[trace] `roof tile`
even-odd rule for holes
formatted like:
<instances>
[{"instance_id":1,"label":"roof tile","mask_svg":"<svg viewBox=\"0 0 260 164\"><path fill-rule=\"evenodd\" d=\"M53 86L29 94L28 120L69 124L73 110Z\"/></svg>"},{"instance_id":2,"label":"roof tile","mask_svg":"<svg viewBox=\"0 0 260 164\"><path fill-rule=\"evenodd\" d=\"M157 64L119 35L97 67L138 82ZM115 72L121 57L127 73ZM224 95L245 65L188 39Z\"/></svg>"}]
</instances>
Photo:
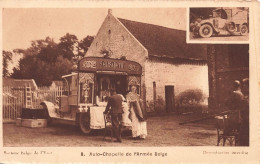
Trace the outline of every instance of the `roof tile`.
<instances>
[{"instance_id":1,"label":"roof tile","mask_svg":"<svg viewBox=\"0 0 260 164\"><path fill-rule=\"evenodd\" d=\"M177 58L195 60L207 60L207 54L206 45L198 44L186 44L186 31L173 29L160 26L128 20L120 18L117 18L131 33L148 51L148 55L172 58Z\"/></svg>"}]
</instances>

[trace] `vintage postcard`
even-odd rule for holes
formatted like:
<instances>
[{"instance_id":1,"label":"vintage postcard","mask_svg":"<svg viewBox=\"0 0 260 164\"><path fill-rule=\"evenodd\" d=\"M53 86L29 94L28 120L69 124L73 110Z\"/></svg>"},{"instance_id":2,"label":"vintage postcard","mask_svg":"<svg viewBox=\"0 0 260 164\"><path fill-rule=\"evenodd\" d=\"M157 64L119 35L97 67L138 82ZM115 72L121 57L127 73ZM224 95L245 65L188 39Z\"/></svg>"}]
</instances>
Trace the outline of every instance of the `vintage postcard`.
<instances>
[{"instance_id":1,"label":"vintage postcard","mask_svg":"<svg viewBox=\"0 0 260 164\"><path fill-rule=\"evenodd\" d=\"M44 1L40 2L26 1L1 1L2 72L1 83L1 125L0 163L37 163L41 162L60 163L68 162L73 163L188 163L259 163L260 144L259 75L259 39L260 3L255 1L132 1L60 1Z\"/></svg>"}]
</instances>

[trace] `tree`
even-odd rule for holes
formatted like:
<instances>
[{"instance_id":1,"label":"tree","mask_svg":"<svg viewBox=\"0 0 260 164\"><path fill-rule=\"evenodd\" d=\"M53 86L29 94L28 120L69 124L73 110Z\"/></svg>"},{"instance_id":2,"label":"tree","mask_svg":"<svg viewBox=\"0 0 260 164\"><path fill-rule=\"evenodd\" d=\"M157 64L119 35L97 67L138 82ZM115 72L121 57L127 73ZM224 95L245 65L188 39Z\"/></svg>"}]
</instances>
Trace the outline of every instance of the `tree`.
<instances>
[{"instance_id":1,"label":"tree","mask_svg":"<svg viewBox=\"0 0 260 164\"><path fill-rule=\"evenodd\" d=\"M65 36L61 37L59 43L55 43L53 39L49 37L47 37L44 39L32 41L30 47L26 49L18 49L14 50L14 53L24 56L20 59L18 68L14 68L12 76L13 78L26 79L34 79L37 85L41 85L48 86L52 83L53 80L61 80L61 76L65 75L70 73L72 68L73 64L77 63L79 57L83 57L87 51L92 42L95 37L88 36L83 39L79 42L76 36L68 33Z\"/></svg>"},{"instance_id":2,"label":"tree","mask_svg":"<svg viewBox=\"0 0 260 164\"><path fill-rule=\"evenodd\" d=\"M3 51L3 77L9 76L8 65L9 67L10 62L12 62L12 56L13 56L12 52L7 51Z\"/></svg>"},{"instance_id":3,"label":"tree","mask_svg":"<svg viewBox=\"0 0 260 164\"><path fill-rule=\"evenodd\" d=\"M70 73L70 70L72 66L71 62L67 59L64 59L61 54L61 50L59 49L58 44L54 42L51 38L47 37L46 39L42 40L40 40L32 41L31 47L28 48L23 50L24 49L17 49L15 52L23 55L23 57L19 62L19 67L14 69L13 70L12 78L34 79L36 81L37 85L42 85L46 86L50 85L53 80L57 80L61 78L62 75Z\"/></svg>"},{"instance_id":4,"label":"tree","mask_svg":"<svg viewBox=\"0 0 260 164\"><path fill-rule=\"evenodd\" d=\"M61 54L64 56L62 57L69 59L67 60L72 60L73 57L78 54L78 50L77 48L78 44L78 40L76 36L68 33L66 35L60 38L60 43L58 45L59 50L60 48Z\"/></svg>"},{"instance_id":5,"label":"tree","mask_svg":"<svg viewBox=\"0 0 260 164\"><path fill-rule=\"evenodd\" d=\"M37 58L42 61L53 63L57 60L57 58L60 54L58 53L60 53L57 47L57 45L51 46L53 45L47 45L47 46L42 48L39 53L38 52Z\"/></svg>"},{"instance_id":6,"label":"tree","mask_svg":"<svg viewBox=\"0 0 260 164\"><path fill-rule=\"evenodd\" d=\"M88 36L84 38L79 42L78 46L79 48L79 50L78 55L82 57L84 57L86 53L88 50L88 49L93 41L94 39L94 37L92 36Z\"/></svg>"}]
</instances>

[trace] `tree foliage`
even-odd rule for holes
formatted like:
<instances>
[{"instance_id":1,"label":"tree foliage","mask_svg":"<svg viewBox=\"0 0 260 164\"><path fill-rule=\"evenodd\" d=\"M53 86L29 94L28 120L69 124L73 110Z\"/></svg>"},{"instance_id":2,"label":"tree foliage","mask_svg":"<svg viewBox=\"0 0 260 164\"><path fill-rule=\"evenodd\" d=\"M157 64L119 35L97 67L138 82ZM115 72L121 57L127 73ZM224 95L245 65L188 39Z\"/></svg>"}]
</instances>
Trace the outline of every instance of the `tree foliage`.
<instances>
[{"instance_id":1,"label":"tree foliage","mask_svg":"<svg viewBox=\"0 0 260 164\"><path fill-rule=\"evenodd\" d=\"M76 36L68 33L59 39L60 43L55 43L53 39L49 37L44 38L46 39L32 41L30 47L26 49L15 49L14 53L18 54L23 55L19 62L19 66L16 68L14 68L11 77L19 79L34 79L37 85L44 86L49 86L53 80L61 80L61 76L70 73L72 68L73 64L79 60L79 56L84 56L92 42L94 37L88 36L83 39L79 41Z\"/></svg>"},{"instance_id":2,"label":"tree foliage","mask_svg":"<svg viewBox=\"0 0 260 164\"><path fill-rule=\"evenodd\" d=\"M88 36L84 38L79 42L78 46L79 44L79 54L78 55L82 57L85 56L85 55L88 50L88 49L90 46L94 39L94 37L92 36Z\"/></svg>"},{"instance_id":3,"label":"tree foliage","mask_svg":"<svg viewBox=\"0 0 260 164\"><path fill-rule=\"evenodd\" d=\"M12 52L7 51L3 51L3 77L5 77L9 75L8 69L8 65L12 60L12 54L13 56Z\"/></svg>"},{"instance_id":4,"label":"tree foliage","mask_svg":"<svg viewBox=\"0 0 260 164\"><path fill-rule=\"evenodd\" d=\"M60 50L64 58L67 58L68 60L72 60L73 57L76 56L77 52L77 48L78 40L76 36L74 35L72 35L68 33L66 35L60 38L60 43L58 45L59 50Z\"/></svg>"}]
</instances>

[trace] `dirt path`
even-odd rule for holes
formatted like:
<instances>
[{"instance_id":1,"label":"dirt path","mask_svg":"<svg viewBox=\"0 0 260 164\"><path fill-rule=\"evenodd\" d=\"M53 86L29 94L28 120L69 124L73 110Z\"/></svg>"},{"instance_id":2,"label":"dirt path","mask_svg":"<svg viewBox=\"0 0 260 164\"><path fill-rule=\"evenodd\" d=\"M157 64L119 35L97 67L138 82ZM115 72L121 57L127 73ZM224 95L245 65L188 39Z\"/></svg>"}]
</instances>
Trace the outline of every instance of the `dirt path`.
<instances>
[{"instance_id":1,"label":"dirt path","mask_svg":"<svg viewBox=\"0 0 260 164\"><path fill-rule=\"evenodd\" d=\"M50 126L46 128L34 128L18 127L14 124L3 124L3 130L4 146L27 147L27 146L34 147L40 146L41 147L46 147L50 146L54 147L65 146L71 147L78 146L142 146L212 146L216 145L216 141L217 137L216 130L212 124L191 124L181 125L177 124L183 119L178 116L173 115L171 116L163 116L151 117L147 120L148 136L145 140L132 140L130 136L124 135L122 143L118 143L110 142L110 137L106 137L106 141L103 141L103 135L102 131L95 131L95 133L91 135L85 135L81 133L78 129L73 126L55 125Z\"/></svg>"}]
</instances>

